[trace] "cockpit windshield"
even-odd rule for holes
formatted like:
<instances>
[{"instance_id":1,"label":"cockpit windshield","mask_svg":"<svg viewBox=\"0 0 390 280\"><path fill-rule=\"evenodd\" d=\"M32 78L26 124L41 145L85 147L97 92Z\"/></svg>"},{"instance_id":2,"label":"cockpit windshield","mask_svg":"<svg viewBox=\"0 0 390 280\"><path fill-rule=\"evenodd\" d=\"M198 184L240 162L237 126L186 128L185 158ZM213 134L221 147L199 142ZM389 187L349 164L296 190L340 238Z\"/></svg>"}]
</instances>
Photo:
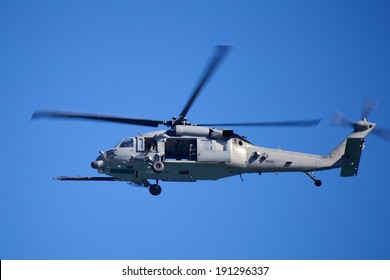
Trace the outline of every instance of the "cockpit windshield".
<instances>
[{"instance_id":1,"label":"cockpit windshield","mask_svg":"<svg viewBox=\"0 0 390 280\"><path fill-rule=\"evenodd\" d=\"M133 147L134 143L133 142L133 138L125 138L119 145L120 148L126 148Z\"/></svg>"}]
</instances>

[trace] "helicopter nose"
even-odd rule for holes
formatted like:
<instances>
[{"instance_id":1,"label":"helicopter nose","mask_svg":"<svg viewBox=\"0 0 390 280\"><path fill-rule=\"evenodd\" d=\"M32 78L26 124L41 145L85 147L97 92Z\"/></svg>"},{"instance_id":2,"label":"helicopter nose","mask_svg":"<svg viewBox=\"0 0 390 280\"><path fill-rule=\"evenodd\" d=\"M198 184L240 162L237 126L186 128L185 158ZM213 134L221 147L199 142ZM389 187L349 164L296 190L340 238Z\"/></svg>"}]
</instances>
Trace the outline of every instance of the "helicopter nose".
<instances>
[{"instance_id":1,"label":"helicopter nose","mask_svg":"<svg viewBox=\"0 0 390 280\"><path fill-rule=\"evenodd\" d=\"M103 165L103 161L101 160L96 160L91 162L91 166L93 169L97 169Z\"/></svg>"}]
</instances>

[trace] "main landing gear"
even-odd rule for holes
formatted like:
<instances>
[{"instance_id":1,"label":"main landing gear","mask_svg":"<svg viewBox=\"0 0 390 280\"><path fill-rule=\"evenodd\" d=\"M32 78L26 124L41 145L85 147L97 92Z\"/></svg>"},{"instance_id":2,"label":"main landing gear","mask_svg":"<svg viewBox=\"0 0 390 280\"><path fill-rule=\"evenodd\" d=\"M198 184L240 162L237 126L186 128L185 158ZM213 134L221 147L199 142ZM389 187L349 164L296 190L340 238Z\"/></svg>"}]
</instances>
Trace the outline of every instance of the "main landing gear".
<instances>
[{"instance_id":1,"label":"main landing gear","mask_svg":"<svg viewBox=\"0 0 390 280\"><path fill-rule=\"evenodd\" d=\"M151 194L155 196L159 195L162 191L162 187L161 189L160 185L156 184L152 184L149 188L150 195Z\"/></svg>"},{"instance_id":2,"label":"main landing gear","mask_svg":"<svg viewBox=\"0 0 390 280\"><path fill-rule=\"evenodd\" d=\"M156 180L156 184L150 184L147 180L145 183L145 188L146 186L149 190L150 194L154 196L159 196L157 195L161 194L162 190L161 186L158 184L158 180Z\"/></svg>"},{"instance_id":3,"label":"main landing gear","mask_svg":"<svg viewBox=\"0 0 390 280\"><path fill-rule=\"evenodd\" d=\"M156 180L156 184L152 184L148 183L144 185L149 188L149 192L154 196L156 196L160 194L162 190L160 186L159 184L158 186L158 180ZM157 160L153 162L152 166L152 170L157 173L159 173L163 172L165 167L163 162L161 160Z\"/></svg>"},{"instance_id":4,"label":"main landing gear","mask_svg":"<svg viewBox=\"0 0 390 280\"><path fill-rule=\"evenodd\" d=\"M321 180L317 179L313 174L312 172L304 172L305 174L311 178L314 182L315 186L320 187L322 184Z\"/></svg>"}]
</instances>

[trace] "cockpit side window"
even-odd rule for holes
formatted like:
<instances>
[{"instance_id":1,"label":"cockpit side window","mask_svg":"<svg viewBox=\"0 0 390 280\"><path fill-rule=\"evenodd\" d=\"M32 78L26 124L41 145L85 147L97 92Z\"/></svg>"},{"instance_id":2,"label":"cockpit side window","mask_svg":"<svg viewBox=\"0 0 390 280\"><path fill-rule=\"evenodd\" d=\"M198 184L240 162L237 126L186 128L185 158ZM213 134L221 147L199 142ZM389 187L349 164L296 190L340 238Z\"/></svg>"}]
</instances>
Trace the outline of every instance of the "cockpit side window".
<instances>
[{"instance_id":1,"label":"cockpit side window","mask_svg":"<svg viewBox=\"0 0 390 280\"><path fill-rule=\"evenodd\" d=\"M120 147L123 148L133 147L134 143L133 142L133 138L126 138L121 142Z\"/></svg>"}]
</instances>

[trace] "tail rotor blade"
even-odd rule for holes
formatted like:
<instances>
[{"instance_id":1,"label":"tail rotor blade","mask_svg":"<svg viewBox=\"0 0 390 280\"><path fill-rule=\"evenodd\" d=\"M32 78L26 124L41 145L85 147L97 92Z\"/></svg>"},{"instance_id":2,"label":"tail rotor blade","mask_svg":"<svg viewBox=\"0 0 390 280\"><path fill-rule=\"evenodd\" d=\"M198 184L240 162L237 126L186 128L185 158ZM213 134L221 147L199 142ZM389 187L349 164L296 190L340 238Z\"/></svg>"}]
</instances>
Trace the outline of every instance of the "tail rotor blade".
<instances>
[{"instance_id":1,"label":"tail rotor blade","mask_svg":"<svg viewBox=\"0 0 390 280\"><path fill-rule=\"evenodd\" d=\"M345 115L344 114L340 112L335 112L337 113L334 113L331 119L331 124L334 125L352 127L354 123L354 122L345 117Z\"/></svg>"},{"instance_id":2,"label":"tail rotor blade","mask_svg":"<svg viewBox=\"0 0 390 280\"><path fill-rule=\"evenodd\" d=\"M390 129L376 128L373 130L373 134L381 138L386 141L390 142Z\"/></svg>"},{"instance_id":3,"label":"tail rotor blade","mask_svg":"<svg viewBox=\"0 0 390 280\"><path fill-rule=\"evenodd\" d=\"M366 98L365 99L363 103L362 114L361 119L367 119L376 107L377 107L378 103L378 102L372 99Z\"/></svg>"}]
</instances>

